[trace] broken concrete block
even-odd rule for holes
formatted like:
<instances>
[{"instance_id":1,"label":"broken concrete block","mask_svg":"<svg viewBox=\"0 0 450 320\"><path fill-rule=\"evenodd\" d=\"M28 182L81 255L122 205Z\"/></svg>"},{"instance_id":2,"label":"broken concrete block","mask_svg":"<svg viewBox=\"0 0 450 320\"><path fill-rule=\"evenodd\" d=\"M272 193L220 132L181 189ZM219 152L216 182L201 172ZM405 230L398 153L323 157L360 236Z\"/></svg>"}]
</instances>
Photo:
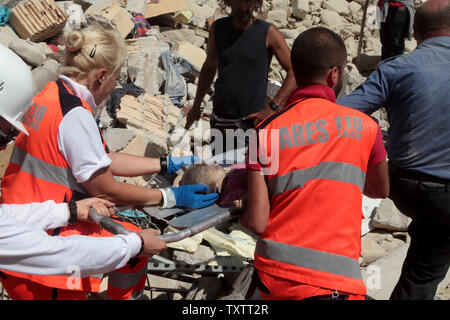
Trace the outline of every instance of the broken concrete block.
<instances>
[{"instance_id":1,"label":"broken concrete block","mask_svg":"<svg viewBox=\"0 0 450 320\"><path fill-rule=\"evenodd\" d=\"M322 2L322 7L325 9L336 12L341 15L345 15L349 14L349 6L347 1L345 0L327 0Z\"/></svg>"},{"instance_id":2,"label":"broken concrete block","mask_svg":"<svg viewBox=\"0 0 450 320\"><path fill-rule=\"evenodd\" d=\"M0 26L0 43L7 47L9 47L10 42L15 39L18 39L19 37L14 31L13 29L6 25L2 25L4 26Z\"/></svg>"},{"instance_id":3,"label":"broken concrete block","mask_svg":"<svg viewBox=\"0 0 450 320\"><path fill-rule=\"evenodd\" d=\"M124 183L130 184L141 187L148 187L148 183L143 177L139 176L140 177L113 177L118 181Z\"/></svg>"},{"instance_id":4,"label":"broken concrete block","mask_svg":"<svg viewBox=\"0 0 450 320\"><path fill-rule=\"evenodd\" d=\"M188 238L175 242L172 242L167 244L169 248L177 249L189 252L190 253L194 253L197 251L200 244L203 240L204 231ZM164 230L164 234L169 234L180 231L170 226Z\"/></svg>"},{"instance_id":5,"label":"broken concrete block","mask_svg":"<svg viewBox=\"0 0 450 320\"><path fill-rule=\"evenodd\" d=\"M147 7L144 15L146 18L155 17L163 14L176 12L184 10L189 9L187 4L185 0L159 0L159 2L152 2L147 4Z\"/></svg>"},{"instance_id":6,"label":"broken concrete block","mask_svg":"<svg viewBox=\"0 0 450 320\"><path fill-rule=\"evenodd\" d=\"M8 21L13 27L17 34L23 39L29 39L36 42L45 40L54 36L61 32L64 27L67 20L67 16L64 11L51 0L36 0L34 1L29 1L16 6L11 12L11 15Z\"/></svg>"},{"instance_id":7,"label":"broken concrete block","mask_svg":"<svg viewBox=\"0 0 450 320\"><path fill-rule=\"evenodd\" d=\"M144 89L147 94L154 95L160 94L160 89L165 81L166 73L161 67L159 63L161 54L163 52L169 51L170 49L169 43L159 41L156 36L148 36L127 41L128 49L127 67L129 77L134 84Z\"/></svg>"},{"instance_id":8,"label":"broken concrete block","mask_svg":"<svg viewBox=\"0 0 450 320\"><path fill-rule=\"evenodd\" d=\"M417 41L414 39L411 40L405 39L405 53L407 53L413 51L417 46Z\"/></svg>"},{"instance_id":9,"label":"broken concrete block","mask_svg":"<svg viewBox=\"0 0 450 320\"><path fill-rule=\"evenodd\" d=\"M400 212L396 207L392 200L387 198L382 200L379 207L376 208L376 212L370 224L375 228L397 231L407 231L411 219Z\"/></svg>"},{"instance_id":10,"label":"broken concrete block","mask_svg":"<svg viewBox=\"0 0 450 320\"><path fill-rule=\"evenodd\" d=\"M110 128L105 131L103 135L106 143L111 152L117 152L123 150L136 136L136 132L127 129L121 128Z\"/></svg>"},{"instance_id":11,"label":"broken concrete block","mask_svg":"<svg viewBox=\"0 0 450 320\"><path fill-rule=\"evenodd\" d=\"M136 136L120 153L125 153L143 157L158 158L161 156L166 155L168 151L166 141L159 136L154 134L150 135L144 135L140 133L137 133Z\"/></svg>"},{"instance_id":12,"label":"broken concrete block","mask_svg":"<svg viewBox=\"0 0 450 320\"><path fill-rule=\"evenodd\" d=\"M191 43L182 41L183 42L177 42L173 48L173 50L179 53L184 59L188 61L197 72L201 72L200 71L206 59L206 52L202 49L197 47Z\"/></svg>"},{"instance_id":13,"label":"broken concrete block","mask_svg":"<svg viewBox=\"0 0 450 320\"><path fill-rule=\"evenodd\" d=\"M179 121L182 117L181 109L174 105L167 94L163 95L158 95L157 98L161 100L164 105L163 112L165 116L164 121L166 131L172 131L177 125Z\"/></svg>"},{"instance_id":14,"label":"broken concrete block","mask_svg":"<svg viewBox=\"0 0 450 320\"><path fill-rule=\"evenodd\" d=\"M361 238L361 253L362 261L360 265L362 266L366 266L374 262L386 254L386 252L376 241L369 237L366 236L370 234L370 233Z\"/></svg>"},{"instance_id":15,"label":"broken concrete block","mask_svg":"<svg viewBox=\"0 0 450 320\"><path fill-rule=\"evenodd\" d=\"M285 10L273 10L269 11L267 21L271 23L278 28L281 29L286 27L288 20L288 9L283 9Z\"/></svg>"},{"instance_id":16,"label":"broken concrete block","mask_svg":"<svg viewBox=\"0 0 450 320\"><path fill-rule=\"evenodd\" d=\"M110 20L115 26L119 32L122 36L124 38L133 30L134 26L132 15L119 5L117 2L108 0L96 3L87 9L85 13L87 15L98 15Z\"/></svg>"},{"instance_id":17,"label":"broken concrete block","mask_svg":"<svg viewBox=\"0 0 450 320\"><path fill-rule=\"evenodd\" d=\"M187 41L192 43L195 37L195 30L193 29L175 29L169 28L171 29L166 30L166 28L161 28L161 34L168 38L171 42L175 43L181 41Z\"/></svg>"},{"instance_id":18,"label":"broken concrete block","mask_svg":"<svg viewBox=\"0 0 450 320\"><path fill-rule=\"evenodd\" d=\"M226 235L225 233L221 232L214 228L212 228L203 232L203 238L211 244L222 249L227 251L232 254L238 255L249 259L253 259L255 247L255 243L246 239L231 235Z\"/></svg>"},{"instance_id":19,"label":"broken concrete block","mask_svg":"<svg viewBox=\"0 0 450 320\"><path fill-rule=\"evenodd\" d=\"M292 0L291 4L292 6L292 14L296 17L300 19L304 19L307 14L309 10L309 4L308 0Z\"/></svg>"},{"instance_id":20,"label":"broken concrete block","mask_svg":"<svg viewBox=\"0 0 450 320\"><path fill-rule=\"evenodd\" d=\"M362 9L361 6L362 5L356 2L352 1L349 4L349 8L352 16L356 16Z\"/></svg>"},{"instance_id":21,"label":"broken concrete block","mask_svg":"<svg viewBox=\"0 0 450 320\"><path fill-rule=\"evenodd\" d=\"M55 81L58 79L58 74L59 64L56 60L52 59L48 59L44 61L42 66L37 67L32 70L32 74L34 82L34 95L36 95L42 91L48 82Z\"/></svg>"},{"instance_id":22,"label":"broken concrete block","mask_svg":"<svg viewBox=\"0 0 450 320\"><path fill-rule=\"evenodd\" d=\"M323 24L329 28L338 31L343 28L344 23L341 17L338 13L334 11L324 10L323 12L322 10L320 17Z\"/></svg>"},{"instance_id":23,"label":"broken concrete block","mask_svg":"<svg viewBox=\"0 0 450 320\"><path fill-rule=\"evenodd\" d=\"M9 43L9 48L22 58L24 61L33 66L41 66L46 59L46 51L44 46L40 44L35 43L28 40L18 39L14 39Z\"/></svg>"},{"instance_id":24,"label":"broken concrete block","mask_svg":"<svg viewBox=\"0 0 450 320\"><path fill-rule=\"evenodd\" d=\"M272 10L283 10L289 7L289 0L272 0Z\"/></svg>"},{"instance_id":25,"label":"broken concrete block","mask_svg":"<svg viewBox=\"0 0 450 320\"><path fill-rule=\"evenodd\" d=\"M181 251L175 250L173 253L173 259L175 262L188 264L192 265L199 264L207 264L211 260L215 259L215 254L213 250L208 247L203 245L199 245L196 251L192 254Z\"/></svg>"},{"instance_id":26,"label":"broken concrete block","mask_svg":"<svg viewBox=\"0 0 450 320\"><path fill-rule=\"evenodd\" d=\"M107 110L106 112L106 108L101 109L103 110L99 110L100 114L99 118L100 120L100 125L99 123L100 128L106 128L110 127L112 123L114 120L109 116Z\"/></svg>"},{"instance_id":27,"label":"broken concrete block","mask_svg":"<svg viewBox=\"0 0 450 320\"><path fill-rule=\"evenodd\" d=\"M67 34L71 30L78 30L87 25L87 21L85 17L84 12L81 5L73 3L72 1L60 1L56 3L66 14L68 17L66 24L63 32Z\"/></svg>"},{"instance_id":28,"label":"broken concrete block","mask_svg":"<svg viewBox=\"0 0 450 320\"><path fill-rule=\"evenodd\" d=\"M128 12L134 12L143 14L146 12L147 4L148 1L136 0L127 0L126 3L126 8Z\"/></svg>"},{"instance_id":29,"label":"broken concrete block","mask_svg":"<svg viewBox=\"0 0 450 320\"><path fill-rule=\"evenodd\" d=\"M152 139L156 141L157 138L164 146L167 151L167 146L168 134L164 128L164 119L168 116L164 112L164 104L162 100L146 94L144 94L137 98L131 95L126 95L121 98L120 108L116 113L116 118L122 123L141 130L148 132ZM159 151L162 148L158 148Z\"/></svg>"}]
</instances>

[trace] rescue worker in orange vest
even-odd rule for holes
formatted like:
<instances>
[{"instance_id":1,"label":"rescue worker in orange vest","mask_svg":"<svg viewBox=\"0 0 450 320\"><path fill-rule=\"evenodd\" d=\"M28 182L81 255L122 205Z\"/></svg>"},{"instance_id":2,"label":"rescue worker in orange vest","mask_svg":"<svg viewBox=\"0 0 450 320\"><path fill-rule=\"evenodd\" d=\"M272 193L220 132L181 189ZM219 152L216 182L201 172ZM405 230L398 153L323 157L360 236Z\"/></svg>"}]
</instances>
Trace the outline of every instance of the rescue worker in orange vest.
<instances>
[{"instance_id":1,"label":"rescue worker in orange vest","mask_svg":"<svg viewBox=\"0 0 450 320\"><path fill-rule=\"evenodd\" d=\"M137 176L159 172L163 170L174 171L194 160L193 158L169 159L165 165L162 160L108 152L93 116L94 110L113 90L126 56L124 40L114 31L97 28L89 28L78 31L71 31L66 40L66 59L62 74L56 82L51 82L35 97L32 107L21 117L28 130L29 136L21 134L17 137L9 165L2 180L2 202L15 204L53 200L57 203L68 202L90 196L97 196L114 202L119 205L159 205L163 207L178 206L196 208L212 204L219 197L216 193L204 194L208 187L199 185L162 189L150 189L116 181L113 176ZM87 299L87 292L99 292L102 275L82 279L81 284L74 288L66 276L39 276L6 272L1 282L12 299ZM137 295L143 290L146 280L147 258L131 259L126 266L109 274L107 296L113 299L127 299ZM77 223L68 227L55 229L49 234L58 236L87 235L96 237L113 236L95 224ZM123 222L122 224L131 231L140 230L135 225Z\"/></svg>"},{"instance_id":2,"label":"rescue worker in orange vest","mask_svg":"<svg viewBox=\"0 0 450 320\"><path fill-rule=\"evenodd\" d=\"M361 300L365 298L366 288L361 276L358 260L360 254L362 213L362 194L377 198L385 198L389 191L386 157L380 130L376 122L366 115L353 109L337 106L335 100L342 87L347 54L344 42L337 34L325 28L312 28L300 34L293 44L291 59L298 87L292 94L284 108L257 125L257 132L250 141L248 156L248 205L238 219L243 226L260 235L256 246L254 263L259 291L264 299L340 299Z\"/></svg>"},{"instance_id":3,"label":"rescue worker in orange vest","mask_svg":"<svg viewBox=\"0 0 450 320\"><path fill-rule=\"evenodd\" d=\"M82 277L110 271L123 267L131 258L139 255L149 257L167 248L166 244L154 236L160 234L159 230L150 229L124 235L118 235L106 238L81 236L63 237L53 237L42 231L66 226L77 221L90 221L88 214L90 208L96 209L97 213L103 216L111 216L114 212L110 208L115 204L105 200L94 198L87 198L73 202L69 209L68 203L56 203L51 200L41 203L19 204L0 204L0 268L16 272L46 275L62 274L71 276L76 283L76 275ZM32 73L30 69L21 58L8 48L0 44L0 107L0 152L9 147L15 140L20 131L28 136L28 131L21 122L21 116L31 107L34 89ZM0 272L0 278L6 276Z\"/></svg>"}]
</instances>

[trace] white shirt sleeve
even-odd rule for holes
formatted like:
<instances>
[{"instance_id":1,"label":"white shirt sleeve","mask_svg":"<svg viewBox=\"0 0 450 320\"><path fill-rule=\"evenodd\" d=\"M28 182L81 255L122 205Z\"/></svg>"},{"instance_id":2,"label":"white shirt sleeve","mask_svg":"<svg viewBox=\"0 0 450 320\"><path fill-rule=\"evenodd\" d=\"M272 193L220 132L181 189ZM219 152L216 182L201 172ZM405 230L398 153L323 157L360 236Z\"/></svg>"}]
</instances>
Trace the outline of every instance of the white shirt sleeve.
<instances>
[{"instance_id":1,"label":"white shirt sleeve","mask_svg":"<svg viewBox=\"0 0 450 320\"><path fill-rule=\"evenodd\" d=\"M67 237L49 236L43 229L66 225L68 220L67 206L63 204L54 205L50 200L43 204L5 205L0 205L0 269L28 274L49 275L71 275L75 272L81 277L109 272L125 265L129 259L138 253L141 245L140 238L134 233L126 235L118 235L111 237L103 237L71 236ZM14 210L14 215L9 214Z\"/></svg>"},{"instance_id":2,"label":"white shirt sleeve","mask_svg":"<svg viewBox=\"0 0 450 320\"><path fill-rule=\"evenodd\" d=\"M62 120L58 129L58 148L68 163L73 175L78 183L82 183L90 179L95 172L110 165L111 161L106 152L101 140L98 127L91 113L83 107L76 107L67 113Z\"/></svg>"},{"instance_id":3,"label":"white shirt sleeve","mask_svg":"<svg viewBox=\"0 0 450 320\"><path fill-rule=\"evenodd\" d=\"M69 209L66 203L60 203L56 204L52 199L41 203L15 204L2 204L1 208L3 212L18 221L39 229L45 230L58 228L67 226L69 217Z\"/></svg>"}]
</instances>

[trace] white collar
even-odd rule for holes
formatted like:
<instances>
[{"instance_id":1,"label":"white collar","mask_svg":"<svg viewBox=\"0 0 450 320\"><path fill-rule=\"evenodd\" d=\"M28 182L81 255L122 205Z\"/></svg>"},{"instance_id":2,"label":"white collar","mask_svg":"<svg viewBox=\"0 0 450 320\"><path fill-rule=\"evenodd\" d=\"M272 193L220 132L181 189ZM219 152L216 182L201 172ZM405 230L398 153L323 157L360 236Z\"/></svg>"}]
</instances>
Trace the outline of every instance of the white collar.
<instances>
[{"instance_id":1,"label":"white collar","mask_svg":"<svg viewBox=\"0 0 450 320\"><path fill-rule=\"evenodd\" d=\"M60 74L59 79L63 80L72 90L76 96L87 102L90 106L92 110L92 113L95 114L95 110L97 106L93 97L91 93L85 86L80 84L68 77Z\"/></svg>"}]
</instances>

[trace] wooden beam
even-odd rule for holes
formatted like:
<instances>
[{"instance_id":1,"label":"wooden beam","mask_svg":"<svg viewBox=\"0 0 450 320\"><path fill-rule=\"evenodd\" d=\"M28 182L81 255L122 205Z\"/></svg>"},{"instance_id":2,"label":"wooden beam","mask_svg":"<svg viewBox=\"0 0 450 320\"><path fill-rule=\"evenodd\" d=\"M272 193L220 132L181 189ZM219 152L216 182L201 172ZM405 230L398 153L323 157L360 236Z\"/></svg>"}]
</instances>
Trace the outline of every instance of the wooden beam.
<instances>
[{"instance_id":1,"label":"wooden beam","mask_svg":"<svg viewBox=\"0 0 450 320\"><path fill-rule=\"evenodd\" d=\"M362 43L364 36L364 30L366 21L368 5L369 5L369 0L366 0L364 7L364 11L362 20L361 27L360 36L358 44L357 59L360 56L362 48Z\"/></svg>"}]
</instances>

